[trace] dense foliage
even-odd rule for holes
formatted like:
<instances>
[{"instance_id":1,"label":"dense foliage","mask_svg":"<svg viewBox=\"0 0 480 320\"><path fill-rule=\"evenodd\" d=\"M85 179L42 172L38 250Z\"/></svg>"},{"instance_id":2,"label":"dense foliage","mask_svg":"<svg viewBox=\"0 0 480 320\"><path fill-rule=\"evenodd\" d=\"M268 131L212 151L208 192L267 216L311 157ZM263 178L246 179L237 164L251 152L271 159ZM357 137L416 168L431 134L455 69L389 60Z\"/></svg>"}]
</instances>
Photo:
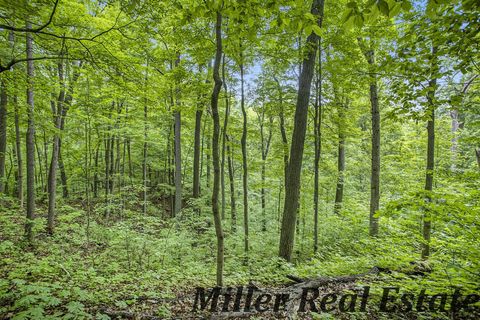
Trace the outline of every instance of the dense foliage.
<instances>
[{"instance_id":1,"label":"dense foliage","mask_svg":"<svg viewBox=\"0 0 480 320\"><path fill-rule=\"evenodd\" d=\"M176 317L170 302L197 286L257 284L274 287L283 285L291 274L304 278L361 274L375 266L389 272L372 281L380 286L397 285L408 291L450 292L459 287L466 293L478 293L480 276L480 99L479 5L475 0L443 1L374 0L370 1L237 0L113 1L38 0L25 1L1 0L0 15L0 319L103 319L141 315ZM426 319L453 318L449 313L420 314ZM373 311L369 318L395 317ZM347 318L368 317L361 314L342 314Z\"/></svg>"}]
</instances>

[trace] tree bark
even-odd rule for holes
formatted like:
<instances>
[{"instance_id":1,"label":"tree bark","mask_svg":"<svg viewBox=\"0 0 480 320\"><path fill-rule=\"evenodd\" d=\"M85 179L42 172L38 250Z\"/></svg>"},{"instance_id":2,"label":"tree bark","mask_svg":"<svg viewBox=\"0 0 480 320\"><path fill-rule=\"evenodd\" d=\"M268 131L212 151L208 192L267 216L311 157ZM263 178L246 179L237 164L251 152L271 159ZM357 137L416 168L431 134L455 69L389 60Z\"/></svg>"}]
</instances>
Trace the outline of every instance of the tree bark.
<instances>
[{"instance_id":1,"label":"tree bark","mask_svg":"<svg viewBox=\"0 0 480 320\"><path fill-rule=\"evenodd\" d=\"M379 227L378 223L378 219L375 215L379 209L380 195L380 115L378 97L377 79L375 73L375 53L371 43L369 48L365 44L363 39L358 38L358 42L363 53L369 65L370 81L369 90L370 88L371 116L372 127L371 148L371 184L370 203L369 226L369 232L370 236L377 236Z\"/></svg>"},{"instance_id":2,"label":"tree bark","mask_svg":"<svg viewBox=\"0 0 480 320\"><path fill-rule=\"evenodd\" d=\"M426 165L425 186L425 190L427 193L426 201L431 203L431 193L433 189L435 150L435 94L437 83L438 62L437 53L437 47L432 45L431 56L431 78L428 85L429 89L427 95L427 99L429 118L427 125L427 158ZM430 252L431 224L431 213L428 207L424 208L423 223L423 238L421 258L425 260L429 258Z\"/></svg>"},{"instance_id":3,"label":"tree bark","mask_svg":"<svg viewBox=\"0 0 480 320\"><path fill-rule=\"evenodd\" d=\"M56 181L57 183L56 175L58 163L59 149L59 133L57 130L61 130L61 120L65 99L65 90L64 67L63 61L58 62L58 75L60 87L59 95L57 101L52 101L52 109L54 124L56 131L53 139L52 154L48 176L48 212L47 233L51 235L54 230L54 223L56 199Z\"/></svg>"},{"instance_id":4,"label":"tree bark","mask_svg":"<svg viewBox=\"0 0 480 320\"><path fill-rule=\"evenodd\" d=\"M144 102L144 132L143 155L142 171L143 189L143 214L146 215L147 211L147 161L148 145L147 141L148 135L148 100L147 96L148 76L148 59L147 61L147 68L145 78L145 88L144 95L145 93Z\"/></svg>"},{"instance_id":5,"label":"tree bark","mask_svg":"<svg viewBox=\"0 0 480 320\"><path fill-rule=\"evenodd\" d=\"M241 140L242 158L242 162L243 174L242 178L243 186L243 202L244 224L244 250L248 259L249 243L249 218L248 195L248 173L247 154L247 150L246 148L248 131L247 128L247 116L245 107L244 84L244 70L242 45L240 42L240 63L241 97L241 108L243 119L243 127Z\"/></svg>"},{"instance_id":6,"label":"tree bark","mask_svg":"<svg viewBox=\"0 0 480 320\"><path fill-rule=\"evenodd\" d=\"M34 98L33 81L34 73L33 52L32 36L31 33L26 33L26 56L28 60L27 63L27 111L28 121L26 137L26 151L27 173L27 192L26 215L27 219L25 228L27 240L31 243L33 240L32 226L35 213L35 145L34 138L35 134L34 111ZM26 22L26 28L31 28L31 22Z\"/></svg>"},{"instance_id":7,"label":"tree bark","mask_svg":"<svg viewBox=\"0 0 480 320\"><path fill-rule=\"evenodd\" d=\"M287 175L287 171L289 159L289 149L287 135L285 126L284 111L283 98L283 94L281 85L279 81L275 76L274 78L275 82L277 83L277 87L279 95L279 105L280 109L279 116L279 120L281 136L283 147L284 174L284 183L286 184Z\"/></svg>"},{"instance_id":8,"label":"tree bark","mask_svg":"<svg viewBox=\"0 0 480 320\"><path fill-rule=\"evenodd\" d=\"M321 152L321 136L322 114L323 110L322 105L322 57L321 38L319 39L318 56L318 67L316 88L317 90L316 98L314 108L315 108L314 123L314 143L315 147L314 168L314 253L318 252L318 222L319 200L319 164Z\"/></svg>"},{"instance_id":9,"label":"tree bark","mask_svg":"<svg viewBox=\"0 0 480 320\"><path fill-rule=\"evenodd\" d=\"M17 176L16 193L20 203L20 207L23 207L23 201L24 203L23 194L23 165L21 147L21 139L20 132L19 117L18 104L16 92L13 98L14 107L15 137L16 152L17 170Z\"/></svg>"},{"instance_id":10,"label":"tree bark","mask_svg":"<svg viewBox=\"0 0 480 320\"><path fill-rule=\"evenodd\" d=\"M7 93L6 82L4 79L1 79L0 84L0 193L4 193L5 175L5 160L6 156L7 134L7 101L8 97Z\"/></svg>"},{"instance_id":11,"label":"tree bark","mask_svg":"<svg viewBox=\"0 0 480 320\"><path fill-rule=\"evenodd\" d=\"M200 170L201 142L202 124L203 108L203 104L199 102L197 105L197 109L195 115L194 143L194 148L193 171L193 198L200 198Z\"/></svg>"},{"instance_id":12,"label":"tree bark","mask_svg":"<svg viewBox=\"0 0 480 320\"><path fill-rule=\"evenodd\" d=\"M233 153L233 147L230 147L230 139L228 135L226 135L227 144L226 145L227 157L230 186L230 195L231 217L231 230L234 234L236 231L237 218L236 209L236 202L235 187L234 176Z\"/></svg>"},{"instance_id":13,"label":"tree bark","mask_svg":"<svg viewBox=\"0 0 480 320\"><path fill-rule=\"evenodd\" d=\"M337 167L338 173L336 189L334 208L334 213L338 215L342 207L343 200L344 182L345 158L345 138L343 133L344 132L339 132L338 141L338 150ZM342 130L339 128L340 131Z\"/></svg>"},{"instance_id":14,"label":"tree bark","mask_svg":"<svg viewBox=\"0 0 480 320\"><path fill-rule=\"evenodd\" d=\"M174 146L175 150L174 154L175 160L175 197L174 214L175 216L181 211L182 207L182 167L181 160L182 162L181 151L181 114L179 100L179 87L177 83L175 92L176 100L174 114L175 124L174 131ZM178 53L175 63L175 67L178 67L180 60L180 56Z\"/></svg>"},{"instance_id":15,"label":"tree bark","mask_svg":"<svg viewBox=\"0 0 480 320\"><path fill-rule=\"evenodd\" d=\"M318 44L318 36L312 32L307 39L307 45L308 51L303 61L303 67L301 72L297 97L294 125L292 136L292 141L285 188L285 198L279 249L279 256L290 262L294 243L295 231L295 223L297 219L297 212L299 200L301 173L304 145L306 131L311 84L315 65L316 47ZM321 28L323 18L324 0L313 0L312 4L311 13L317 17L317 24Z\"/></svg>"},{"instance_id":16,"label":"tree bark","mask_svg":"<svg viewBox=\"0 0 480 320\"><path fill-rule=\"evenodd\" d=\"M222 85L222 81L219 74L219 70L222 54L222 34L221 30L222 20L222 14L217 10L215 30L216 38L216 51L213 70L214 87L211 98L211 106L213 122L212 151L214 174L212 197L212 208L214 219L217 242L217 267L216 278L217 286L223 286L224 247L224 238L221 217L218 206L218 201L220 178L219 147L219 138L220 128L218 108L219 93Z\"/></svg>"},{"instance_id":17,"label":"tree bark","mask_svg":"<svg viewBox=\"0 0 480 320\"><path fill-rule=\"evenodd\" d=\"M269 152L270 144L272 136L271 126L272 126L273 119L270 117L268 132L266 139L265 138L264 122L265 114L265 109L262 107L261 113L258 114L260 130L261 150L262 161L261 170L261 197L262 219L262 232L267 230L266 204L266 190L265 186L266 182L266 160Z\"/></svg>"},{"instance_id":18,"label":"tree bark","mask_svg":"<svg viewBox=\"0 0 480 320\"><path fill-rule=\"evenodd\" d=\"M229 116L230 109L228 91L226 80L225 81L226 76L225 65L226 65L225 58L225 54L223 54L222 65L222 78L225 94L225 112L223 128L222 133L222 145L221 168L221 191L222 203L221 210L222 220L226 219L225 218L225 210L226 206L225 193L225 162L226 140L227 132Z\"/></svg>"}]
</instances>

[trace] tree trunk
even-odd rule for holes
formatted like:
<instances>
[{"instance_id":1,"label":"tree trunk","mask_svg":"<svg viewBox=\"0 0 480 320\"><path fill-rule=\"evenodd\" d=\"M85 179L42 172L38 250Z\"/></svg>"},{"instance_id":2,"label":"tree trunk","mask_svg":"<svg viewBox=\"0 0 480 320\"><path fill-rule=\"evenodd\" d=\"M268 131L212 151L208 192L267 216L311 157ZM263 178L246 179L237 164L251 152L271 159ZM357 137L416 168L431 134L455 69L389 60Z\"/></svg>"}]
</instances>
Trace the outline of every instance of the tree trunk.
<instances>
[{"instance_id":1,"label":"tree trunk","mask_svg":"<svg viewBox=\"0 0 480 320\"><path fill-rule=\"evenodd\" d=\"M53 235L56 199L56 181L57 183L56 175L58 163L59 149L59 133L56 131L53 139L52 154L48 176L48 212L47 233ZM52 101L52 110L54 122L54 126L56 130L60 130L61 124L61 119L63 112L63 107L65 100L65 90L64 67L63 61L58 63L58 73L60 88L60 92L56 102Z\"/></svg>"},{"instance_id":2,"label":"tree trunk","mask_svg":"<svg viewBox=\"0 0 480 320\"><path fill-rule=\"evenodd\" d=\"M100 147L100 143L99 143L96 148L95 152L94 165L94 173L93 190L93 194L94 198L97 198L98 196L98 187L99 183L98 170L99 152Z\"/></svg>"},{"instance_id":3,"label":"tree trunk","mask_svg":"<svg viewBox=\"0 0 480 320\"><path fill-rule=\"evenodd\" d=\"M231 230L234 234L236 231L237 218L236 209L236 200L235 189L234 176L233 153L233 147L230 147L230 139L228 135L226 135L227 144L226 145L227 157L230 186L230 195L231 217Z\"/></svg>"},{"instance_id":4,"label":"tree trunk","mask_svg":"<svg viewBox=\"0 0 480 320\"><path fill-rule=\"evenodd\" d=\"M20 134L19 117L18 104L16 92L13 98L14 105L14 109L15 135L16 152L17 168L17 178L16 191L18 199L19 199L20 207L23 207L23 165L21 147L21 138Z\"/></svg>"},{"instance_id":5,"label":"tree trunk","mask_svg":"<svg viewBox=\"0 0 480 320\"><path fill-rule=\"evenodd\" d=\"M342 207L343 198L344 184L345 157L345 140L344 135L340 127L339 130L340 132L338 138L339 139L338 144L338 152L337 167L338 173L336 189L334 208L334 213L338 215ZM339 121L343 121L341 116Z\"/></svg>"},{"instance_id":6,"label":"tree trunk","mask_svg":"<svg viewBox=\"0 0 480 320\"><path fill-rule=\"evenodd\" d=\"M59 139L59 147L58 156L60 175L62 186L62 196L65 200L69 195L67 177L65 167L62 155L62 141L63 140Z\"/></svg>"},{"instance_id":7,"label":"tree trunk","mask_svg":"<svg viewBox=\"0 0 480 320\"><path fill-rule=\"evenodd\" d=\"M266 160L268 155L272 134L271 128L273 120L270 116L269 128L267 137L265 138L264 126L265 110L262 106L261 113L258 114L260 130L261 150L262 161L261 170L261 197L262 219L262 232L267 230L266 204L266 191L265 187L266 181Z\"/></svg>"},{"instance_id":8,"label":"tree trunk","mask_svg":"<svg viewBox=\"0 0 480 320\"><path fill-rule=\"evenodd\" d=\"M175 92L171 95L175 94L174 113L174 163L175 167L174 178L175 188L174 211L174 216L181 212L182 206L182 169L181 142L181 115L179 99L180 89L179 84L175 82ZM181 54L177 53L177 58L175 61L175 68L177 68L180 62L180 55ZM172 97L172 106L173 104L173 95Z\"/></svg>"},{"instance_id":9,"label":"tree trunk","mask_svg":"<svg viewBox=\"0 0 480 320\"><path fill-rule=\"evenodd\" d=\"M425 187L427 194L426 201L431 202L431 193L433 189L435 146L435 94L437 82L438 63L437 56L437 50L436 46L432 46L431 59L431 78L428 85L429 89L427 96L429 119L427 123L427 159L426 164ZM429 258L430 252L431 222L431 213L429 208L424 208L423 223L423 238L421 258L425 260Z\"/></svg>"},{"instance_id":10,"label":"tree trunk","mask_svg":"<svg viewBox=\"0 0 480 320\"><path fill-rule=\"evenodd\" d=\"M225 112L224 123L222 133L222 144L221 167L221 191L222 203L221 210L222 220L226 219L225 218L225 209L226 205L225 194L225 162L226 140L227 132L230 108L229 104L229 100L227 84L225 79L226 77L225 64L226 66L225 58L225 54L223 54L222 65L222 78L225 94Z\"/></svg>"},{"instance_id":11,"label":"tree trunk","mask_svg":"<svg viewBox=\"0 0 480 320\"><path fill-rule=\"evenodd\" d=\"M35 134L34 113L34 95L33 84L34 70L32 37L31 33L26 33L26 55L28 60L27 63L27 111L28 121L26 137L26 151L27 173L27 194L26 215L27 219L25 227L27 240L31 243L33 240L32 226L35 213L35 145L34 138ZM31 28L31 23L27 21L26 26L27 30Z\"/></svg>"},{"instance_id":12,"label":"tree trunk","mask_svg":"<svg viewBox=\"0 0 480 320\"><path fill-rule=\"evenodd\" d=\"M0 82L0 193L4 193L5 173L5 160L6 156L7 134L7 93L6 82L3 78Z\"/></svg>"},{"instance_id":13,"label":"tree trunk","mask_svg":"<svg viewBox=\"0 0 480 320\"><path fill-rule=\"evenodd\" d=\"M243 127L241 140L242 158L242 162L243 174L242 178L243 186L243 202L244 224L244 250L248 259L249 243L249 218L248 195L248 175L247 152L246 146L247 142L247 116L245 108L244 85L244 71L242 45L240 42L240 63L241 97L241 109L243 117Z\"/></svg>"},{"instance_id":14,"label":"tree trunk","mask_svg":"<svg viewBox=\"0 0 480 320\"><path fill-rule=\"evenodd\" d=\"M203 106L203 102L199 102L197 105L197 109L195 115L194 143L194 148L193 171L193 198L200 198L200 177L201 173L200 166L201 150L202 126Z\"/></svg>"},{"instance_id":15,"label":"tree trunk","mask_svg":"<svg viewBox=\"0 0 480 320\"><path fill-rule=\"evenodd\" d=\"M321 152L321 136L322 114L323 111L322 106L322 58L321 37L319 40L319 45L318 49L319 53L318 58L318 68L316 86L317 91L315 103L314 130L314 143L315 147L314 168L314 253L318 252L318 222L319 200L319 164Z\"/></svg>"},{"instance_id":16,"label":"tree trunk","mask_svg":"<svg viewBox=\"0 0 480 320\"><path fill-rule=\"evenodd\" d=\"M372 126L371 149L371 183L369 225L369 232L370 236L378 236L378 219L375 215L379 209L380 193L380 115L378 99L378 94L377 81L375 73L375 53L371 43L369 47L367 47L363 39L357 38L358 42L363 53L369 65L370 81L370 86L371 118Z\"/></svg>"},{"instance_id":17,"label":"tree trunk","mask_svg":"<svg viewBox=\"0 0 480 320\"><path fill-rule=\"evenodd\" d=\"M478 167L479 165L479 170L480 168L480 149L475 149L475 151Z\"/></svg>"},{"instance_id":18,"label":"tree trunk","mask_svg":"<svg viewBox=\"0 0 480 320\"><path fill-rule=\"evenodd\" d=\"M284 172L284 181L286 185L287 174L287 171L289 159L289 154L288 156L289 150L287 136L285 125L284 113L283 98L283 94L281 85L279 81L275 76L274 78L275 82L277 83L277 87L279 95L279 106L280 110L279 115L280 129L283 147Z\"/></svg>"},{"instance_id":19,"label":"tree trunk","mask_svg":"<svg viewBox=\"0 0 480 320\"><path fill-rule=\"evenodd\" d=\"M146 215L147 211L147 157L148 145L147 141L148 135L148 110L147 97L146 90L147 92L148 72L148 59L147 61L147 69L145 77L145 89L144 94L145 92L144 103L144 132L143 155L142 169L143 191L143 214Z\"/></svg>"},{"instance_id":20,"label":"tree trunk","mask_svg":"<svg viewBox=\"0 0 480 320\"><path fill-rule=\"evenodd\" d=\"M222 81L219 74L219 70L222 54L222 36L221 32L222 18L221 13L217 10L216 19L215 31L216 37L216 51L213 70L214 87L211 98L211 106L213 122L212 150L214 174L213 190L212 195L212 209L214 218L217 241L217 273L216 278L217 286L223 286L224 248L224 238L221 217L218 206L218 201L220 178L219 147L219 140L220 126L218 108L219 93L222 85Z\"/></svg>"},{"instance_id":21,"label":"tree trunk","mask_svg":"<svg viewBox=\"0 0 480 320\"><path fill-rule=\"evenodd\" d=\"M200 194L200 155L201 147L200 149L201 139L201 124L203 111L200 106L196 111L195 120L195 126L194 149L193 172L193 198L199 198Z\"/></svg>"},{"instance_id":22,"label":"tree trunk","mask_svg":"<svg viewBox=\"0 0 480 320\"><path fill-rule=\"evenodd\" d=\"M316 47L318 44L318 37L315 33L311 33L308 37L306 47L308 51L303 61L303 67L301 72L297 97L294 125L292 136L292 141L285 188L285 198L279 249L279 256L290 262L294 243L295 231L295 223L297 219L297 212L299 200L301 173L304 145L306 131L311 84L315 65ZM324 0L313 0L311 12L318 17L317 24L321 28L323 18Z\"/></svg>"}]
</instances>

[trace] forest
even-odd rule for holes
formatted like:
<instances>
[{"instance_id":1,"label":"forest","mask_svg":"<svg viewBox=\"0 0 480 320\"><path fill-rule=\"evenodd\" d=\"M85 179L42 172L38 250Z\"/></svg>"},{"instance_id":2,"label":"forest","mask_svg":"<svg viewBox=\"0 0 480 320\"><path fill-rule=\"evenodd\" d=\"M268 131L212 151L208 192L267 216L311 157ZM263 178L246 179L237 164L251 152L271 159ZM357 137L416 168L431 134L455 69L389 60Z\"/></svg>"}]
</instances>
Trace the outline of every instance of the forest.
<instances>
[{"instance_id":1,"label":"forest","mask_svg":"<svg viewBox=\"0 0 480 320\"><path fill-rule=\"evenodd\" d=\"M480 319L480 2L473 0L0 0L0 319Z\"/></svg>"}]
</instances>

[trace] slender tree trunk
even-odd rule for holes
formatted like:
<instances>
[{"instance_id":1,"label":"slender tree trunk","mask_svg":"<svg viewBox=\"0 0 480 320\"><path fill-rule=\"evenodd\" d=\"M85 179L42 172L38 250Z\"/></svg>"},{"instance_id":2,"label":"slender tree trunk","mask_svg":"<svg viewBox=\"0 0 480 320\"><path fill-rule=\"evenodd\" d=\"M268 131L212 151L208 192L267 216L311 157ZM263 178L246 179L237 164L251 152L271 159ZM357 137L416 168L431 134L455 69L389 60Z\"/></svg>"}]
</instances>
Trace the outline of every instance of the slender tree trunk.
<instances>
[{"instance_id":1,"label":"slender tree trunk","mask_svg":"<svg viewBox=\"0 0 480 320\"><path fill-rule=\"evenodd\" d=\"M380 197L380 132L380 113L378 99L378 92L376 78L372 72L372 78L370 86L371 113L372 121L372 146L371 157L372 155L371 164L371 186L370 209L370 221L369 230L370 236L377 236L379 227L378 217L376 217L376 213L379 209ZM372 49L371 54L371 64L374 64L374 53Z\"/></svg>"},{"instance_id":2,"label":"slender tree trunk","mask_svg":"<svg viewBox=\"0 0 480 320\"><path fill-rule=\"evenodd\" d=\"M272 134L271 128L273 119L270 116L269 131L265 140L265 132L264 128L265 126L264 122L265 114L265 110L262 106L261 112L258 113L258 117L260 130L261 150L262 163L261 168L261 197L262 219L262 232L267 230L266 204L266 190L265 186L266 182L266 160L268 155Z\"/></svg>"},{"instance_id":3,"label":"slender tree trunk","mask_svg":"<svg viewBox=\"0 0 480 320\"><path fill-rule=\"evenodd\" d=\"M21 138L20 131L19 118L18 103L16 93L13 98L14 103L14 107L15 137L16 150L17 170L17 184L16 188L17 194L18 200L19 198L20 207L23 207L23 166L21 146Z\"/></svg>"},{"instance_id":4,"label":"slender tree trunk","mask_svg":"<svg viewBox=\"0 0 480 320\"><path fill-rule=\"evenodd\" d=\"M195 121L194 144L194 148L193 171L193 198L200 198L200 177L201 173L200 167L201 149L202 127L203 103L199 102L197 105L197 109L195 115Z\"/></svg>"},{"instance_id":5,"label":"slender tree trunk","mask_svg":"<svg viewBox=\"0 0 480 320\"><path fill-rule=\"evenodd\" d=\"M56 175L58 163L59 149L59 133L55 132L53 140L52 154L48 176L48 212L47 233L51 235L54 230L54 223L56 199L56 181L57 183ZM61 124L61 119L63 112L63 107L65 100L65 90L64 67L63 61L58 63L58 73L60 88L60 92L56 103L52 101L52 110L54 122L54 126L56 130L60 130Z\"/></svg>"},{"instance_id":6,"label":"slender tree trunk","mask_svg":"<svg viewBox=\"0 0 480 320\"><path fill-rule=\"evenodd\" d=\"M62 147L61 149L62 144L62 140L60 138L59 141L58 161L58 163L60 172L60 176L62 185L62 196L65 200L69 196L68 185L67 177L65 167L62 155Z\"/></svg>"},{"instance_id":7,"label":"slender tree trunk","mask_svg":"<svg viewBox=\"0 0 480 320\"><path fill-rule=\"evenodd\" d=\"M321 38L319 39L318 56L318 66L316 86L316 98L314 108L315 108L314 125L314 143L315 147L314 168L314 253L318 252L318 224L319 202L319 164L321 153L321 136L322 114L323 110L322 105L322 57Z\"/></svg>"},{"instance_id":8,"label":"slender tree trunk","mask_svg":"<svg viewBox=\"0 0 480 320\"><path fill-rule=\"evenodd\" d=\"M458 109L454 109L450 111L451 121L451 127L452 137L451 142L452 144L450 150L451 148L451 171L454 171L456 168L456 160L458 144L458 140L457 133L459 129L460 126L459 121L459 114Z\"/></svg>"},{"instance_id":9,"label":"slender tree trunk","mask_svg":"<svg viewBox=\"0 0 480 320\"><path fill-rule=\"evenodd\" d=\"M316 47L318 44L318 37L315 33L311 33L307 39L307 45L308 51L303 61L303 67L301 72L297 97L294 125L286 183L284 209L280 239L279 250L279 256L289 261L291 260L295 235L295 225L297 218L297 212L299 200L301 173L304 145L306 131L311 84L314 71L316 52ZM318 17L317 24L321 28L323 18L324 0L313 0L311 12Z\"/></svg>"},{"instance_id":10,"label":"slender tree trunk","mask_svg":"<svg viewBox=\"0 0 480 320\"><path fill-rule=\"evenodd\" d=\"M231 230L234 234L236 231L237 225L236 202L235 187L234 176L233 153L233 147L230 147L230 139L228 135L226 135L227 144L226 145L227 157L228 169L230 185L230 195L231 217Z\"/></svg>"},{"instance_id":11,"label":"slender tree trunk","mask_svg":"<svg viewBox=\"0 0 480 320\"><path fill-rule=\"evenodd\" d=\"M27 194L26 215L27 219L25 227L26 235L29 242L33 242L32 226L35 213L35 145L34 138L35 134L34 113L34 94L33 85L34 70L32 37L31 33L26 33L26 55L28 60L27 63L27 111L28 121L26 139L26 150L27 172ZM26 26L27 30L31 28L31 23L27 21Z\"/></svg>"},{"instance_id":12,"label":"slender tree trunk","mask_svg":"<svg viewBox=\"0 0 480 320\"><path fill-rule=\"evenodd\" d=\"M336 189L334 208L334 213L338 215L342 207L343 200L344 182L345 160L345 138L341 128L339 128L340 132L338 138L338 152L337 167L338 173ZM339 121L344 121L341 117Z\"/></svg>"},{"instance_id":13,"label":"slender tree trunk","mask_svg":"<svg viewBox=\"0 0 480 320\"><path fill-rule=\"evenodd\" d=\"M280 110L279 115L280 130L283 147L283 151L284 173L284 183L286 183L288 163L289 162L288 155L289 151L287 135L285 125L284 113L283 98L283 94L281 85L279 81L275 76L274 78L275 82L277 83L277 87L279 96L279 106Z\"/></svg>"},{"instance_id":14,"label":"slender tree trunk","mask_svg":"<svg viewBox=\"0 0 480 320\"><path fill-rule=\"evenodd\" d=\"M378 236L378 219L375 215L379 209L380 193L380 117L378 97L377 79L375 73L375 53L371 43L368 47L364 40L358 37L358 43L369 65L370 79L370 86L371 118L372 126L371 149L371 187L370 204L369 227L369 232L370 236Z\"/></svg>"},{"instance_id":15,"label":"slender tree trunk","mask_svg":"<svg viewBox=\"0 0 480 320\"><path fill-rule=\"evenodd\" d=\"M149 62L147 58L146 67L144 95L144 129L143 156L142 169L143 191L143 214L146 215L147 211L147 167L148 145L147 141L148 137L148 80L148 66Z\"/></svg>"},{"instance_id":16,"label":"slender tree trunk","mask_svg":"<svg viewBox=\"0 0 480 320\"><path fill-rule=\"evenodd\" d=\"M7 93L6 82L3 78L0 81L0 193L4 193L5 173L5 160L6 156L7 134L7 97L8 99Z\"/></svg>"},{"instance_id":17,"label":"slender tree trunk","mask_svg":"<svg viewBox=\"0 0 480 320\"><path fill-rule=\"evenodd\" d=\"M201 145L200 147L201 141L201 127L202 117L203 111L201 106L196 110L195 121L195 126L194 149L193 172L193 198L199 198L200 194L200 157Z\"/></svg>"},{"instance_id":18,"label":"slender tree trunk","mask_svg":"<svg viewBox=\"0 0 480 320\"><path fill-rule=\"evenodd\" d=\"M35 131L34 135L34 139L33 137L36 153L37 151L38 164L38 168L37 183L39 180L40 184L40 189L42 192L47 189L46 188L44 183L43 168L41 150L38 146L37 140L38 142L37 136Z\"/></svg>"},{"instance_id":19,"label":"slender tree trunk","mask_svg":"<svg viewBox=\"0 0 480 320\"><path fill-rule=\"evenodd\" d=\"M480 168L480 149L475 149L475 151L478 167L479 165L479 170Z\"/></svg>"},{"instance_id":20,"label":"slender tree trunk","mask_svg":"<svg viewBox=\"0 0 480 320\"><path fill-rule=\"evenodd\" d=\"M226 140L227 133L229 114L230 110L229 109L229 101L228 90L226 81L226 77L225 64L226 66L225 58L225 54L223 54L222 73L222 78L225 94L225 112L224 123L222 133L222 144L221 167L221 191L222 203L221 210L222 220L226 219L225 218L225 209L226 205L225 194L225 162Z\"/></svg>"},{"instance_id":21,"label":"slender tree trunk","mask_svg":"<svg viewBox=\"0 0 480 320\"><path fill-rule=\"evenodd\" d=\"M429 89L427 96L429 119L427 123L427 156L426 167L425 186L425 190L427 193L427 202L431 201L430 193L432 192L433 188L435 152L435 94L437 83L438 62L436 46L432 46L431 71L431 78L429 82ZM425 208L423 218L423 238L421 258L424 259L428 259L430 252L431 222L431 213L429 208Z\"/></svg>"},{"instance_id":22,"label":"slender tree trunk","mask_svg":"<svg viewBox=\"0 0 480 320\"><path fill-rule=\"evenodd\" d=\"M211 151L212 153L211 139L206 139L206 183L206 187L209 188L210 188L211 173ZM210 129L210 125L208 128Z\"/></svg>"},{"instance_id":23,"label":"slender tree trunk","mask_svg":"<svg viewBox=\"0 0 480 320\"><path fill-rule=\"evenodd\" d=\"M94 165L94 175L93 180L94 178L93 185L93 194L94 198L97 198L98 196L99 176L98 178L98 167L99 155L100 143L99 143L96 148L95 152Z\"/></svg>"},{"instance_id":24,"label":"slender tree trunk","mask_svg":"<svg viewBox=\"0 0 480 320\"><path fill-rule=\"evenodd\" d=\"M247 147L246 149L248 131L247 128L247 116L245 107L244 86L244 76L243 53L242 45L240 42L240 63L241 97L241 109L243 117L243 127L241 140L242 158L242 162L243 174L242 178L243 186L243 204L244 226L244 250L246 254L248 260L249 242L249 217L248 194L248 174L247 151Z\"/></svg>"},{"instance_id":25,"label":"slender tree trunk","mask_svg":"<svg viewBox=\"0 0 480 320\"><path fill-rule=\"evenodd\" d=\"M217 286L222 286L223 284L224 248L224 239L221 215L218 206L218 200L220 180L219 142L220 125L218 107L219 94L222 86L222 81L219 74L219 70L222 54L222 31L221 33L222 18L221 13L217 10L216 19L215 31L216 37L216 51L213 70L214 87L211 98L211 106L213 122L212 151L213 159L214 177L212 197L212 209L214 218L217 242Z\"/></svg>"},{"instance_id":26,"label":"slender tree trunk","mask_svg":"<svg viewBox=\"0 0 480 320\"><path fill-rule=\"evenodd\" d=\"M180 90L178 82L175 85L175 91L174 120L174 153L175 173L174 177L175 189L174 216L181 212L182 206L182 169L181 142L181 115L179 99ZM181 54L177 53L177 58L175 61L175 68L177 68L180 62L180 55Z\"/></svg>"}]
</instances>

